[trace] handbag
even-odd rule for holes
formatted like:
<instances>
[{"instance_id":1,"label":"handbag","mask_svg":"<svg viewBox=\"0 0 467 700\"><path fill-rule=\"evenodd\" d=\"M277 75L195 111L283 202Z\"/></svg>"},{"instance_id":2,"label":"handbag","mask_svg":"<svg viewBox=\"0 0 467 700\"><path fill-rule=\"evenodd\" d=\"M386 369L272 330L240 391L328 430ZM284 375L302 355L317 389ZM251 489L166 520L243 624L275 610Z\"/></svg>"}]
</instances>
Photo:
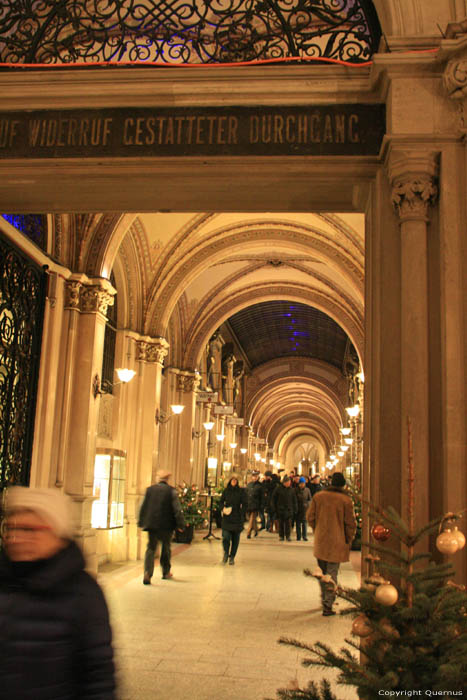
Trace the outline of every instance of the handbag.
<instances>
[{"instance_id":1,"label":"handbag","mask_svg":"<svg viewBox=\"0 0 467 700\"><path fill-rule=\"evenodd\" d=\"M224 506L222 510L222 514L226 516L230 515L232 512L232 506Z\"/></svg>"}]
</instances>

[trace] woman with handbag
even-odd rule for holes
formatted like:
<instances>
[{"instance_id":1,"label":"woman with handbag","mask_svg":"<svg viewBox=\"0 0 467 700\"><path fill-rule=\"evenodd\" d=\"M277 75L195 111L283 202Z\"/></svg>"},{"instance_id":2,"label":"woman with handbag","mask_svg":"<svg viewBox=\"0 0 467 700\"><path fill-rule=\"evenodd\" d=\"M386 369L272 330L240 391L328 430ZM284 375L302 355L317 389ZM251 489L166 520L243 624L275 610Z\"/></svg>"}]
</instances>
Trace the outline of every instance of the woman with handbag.
<instances>
[{"instance_id":1,"label":"woman with handbag","mask_svg":"<svg viewBox=\"0 0 467 700\"><path fill-rule=\"evenodd\" d=\"M239 546L240 536L244 526L245 515L247 504L245 489L241 488L236 475L232 475L220 498L220 506L222 514L222 538L224 553L223 560L223 564L229 563L230 565L234 565L235 556Z\"/></svg>"}]
</instances>

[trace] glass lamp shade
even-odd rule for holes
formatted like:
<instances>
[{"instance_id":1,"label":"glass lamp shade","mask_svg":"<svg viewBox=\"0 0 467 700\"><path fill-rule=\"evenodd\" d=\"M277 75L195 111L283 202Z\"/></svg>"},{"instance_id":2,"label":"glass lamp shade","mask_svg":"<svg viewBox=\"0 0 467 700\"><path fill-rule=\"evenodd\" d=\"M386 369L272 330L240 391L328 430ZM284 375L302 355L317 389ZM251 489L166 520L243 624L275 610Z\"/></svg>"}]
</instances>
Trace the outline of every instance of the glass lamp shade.
<instances>
[{"instance_id":1,"label":"glass lamp shade","mask_svg":"<svg viewBox=\"0 0 467 700\"><path fill-rule=\"evenodd\" d=\"M345 444L346 445L341 445L340 448L342 452L346 452L349 448L349 445Z\"/></svg>"},{"instance_id":2,"label":"glass lamp shade","mask_svg":"<svg viewBox=\"0 0 467 700\"><path fill-rule=\"evenodd\" d=\"M254 453L254 457L256 461L259 461L261 459L261 455L258 453Z\"/></svg>"},{"instance_id":3,"label":"glass lamp shade","mask_svg":"<svg viewBox=\"0 0 467 700\"><path fill-rule=\"evenodd\" d=\"M351 432L351 428L349 427L344 427L346 428L341 428L340 431L343 435L349 435Z\"/></svg>"},{"instance_id":4,"label":"glass lamp shade","mask_svg":"<svg viewBox=\"0 0 467 700\"><path fill-rule=\"evenodd\" d=\"M184 406L182 405L171 405L170 407L173 413L177 415L182 413L183 409L184 411Z\"/></svg>"},{"instance_id":5,"label":"glass lamp shade","mask_svg":"<svg viewBox=\"0 0 467 700\"><path fill-rule=\"evenodd\" d=\"M360 407L356 403L354 406L348 407L345 409L349 416L352 417L356 417L359 415L360 411Z\"/></svg>"},{"instance_id":6,"label":"glass lamp shade","mask_svg":"<svg viewBox=\"0 0 467 700\"><path fill-rule=\"evenodd\" d=\"M222 434L218 434L217 433L216 438L218 441L223 441L225 436Z\"/></svg>"},{"instance_id":7,"label":"glass lamp shade","mask_svg":"<svg viewBox=\"0 0 467 700\"><path fill-rule=\"evenodd\" d=\"M345 438L344 443L345 441L346 445L352 445L353 443L353 438Z\"/></svg>"},{"instance_id":8,"label":"glass lamp shade","mask_svg":"<svg viewBox=\"0 0 467 700\"><path fill-rule=\"evenodd\" d=\"M127 368L119 368L115 370L115 371L118 377L119 381L123 383L127 383L132 380L136 373L135 371Z\"/></svg>"},{"instance_id":9,"label":"glass lamp shade","mask_svg":"<svg viewBox=\"0 0 467 700\"><path fill-rule=\"evenodd\" d=\"M208 421L203 423L203 427L208 431L212 430L212 429L214 426L214 422L212 421Z\"/></svg>"},{"instance_id":10,"label":"glass lamp shade","mask_svg":"<svg viewBox=\"0 0 467 700\"><path fill-rule=\"evenodd\" d=\"M237 447L237 443L235 442L231 442L230 444L229 442L229 446L231 449L235 449Z\"/></svg>"},{"instance_id":11,"label":"glass lamp shade","mask_svg":"<svg viewBox=\"0 0 467 700\"><path fill-rule=\"evenodd\" d=\"M246 454L247 452L247 448L240 448L240 452L243 454Z\"/></svg>"}]
</instances>

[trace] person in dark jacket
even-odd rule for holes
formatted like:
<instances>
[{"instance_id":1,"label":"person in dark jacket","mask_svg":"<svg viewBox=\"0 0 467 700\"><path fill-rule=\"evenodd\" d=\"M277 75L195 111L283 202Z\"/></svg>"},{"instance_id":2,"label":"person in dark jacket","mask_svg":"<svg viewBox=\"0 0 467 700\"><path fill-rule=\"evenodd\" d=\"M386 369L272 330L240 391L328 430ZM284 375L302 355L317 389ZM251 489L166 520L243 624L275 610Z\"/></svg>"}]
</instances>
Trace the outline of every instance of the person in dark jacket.
<instances>
[{"instance_id":1,"label":"person in dark jacket","mask_svg":"<svg viewBox=\"0 0 467 700\"><path fill-rule=\"evenodd\" d=\"M309 487L310 492L312 497L318 492L321 490L320 479L320 475L315 473L311 479L311 483Z\"/></svg>"},{"instance_id":2,"label":"person in dark jacket","mask_svg":"<svg viewBox=\"0 0 467 700\"><path fill-rule=\"evenodd\" d=\"M297 500L296 531L297 542L303 537L304 542L308 540L307 535L307 523L306 514L309 506L312 499L311 494L306 484L306 480L303 476L299 478L298 486L295 489Z\"/></svg>"},{"instance_id":3,"label":"person in dark jacket","mask_svg":"<svg viewBox=\"0 0 467 700\"><path fill-rule=\"evenodd\" d=\"M36 489L16 486L8 489L5 498L5 516L2 526L3 545L0 554L0 657L1 697L22 700L115 700L115 676L108 609L101 589L93 577L86 573L84 558L73 538L70 500L55 489Z\"/></svg>"},{"instance_id":4,"label":"person in dark jacket","mask_svg":"<svg viewBox=\"0 0 467 700\"><path fill-rule=\"evenodd\" d=\"M279 521L279 538L282 542L285 537L289 542L291 539L291 520L297 512L297 499L295 491L291 486L291 477L285 476L281 484L278 485L272 496L274 511Z\"/></svg>"},{"instance_id":5,"label":"person in dark jacket","mask_svg":"<svg viewBox=\"0 0 467 700\"><path fill-rule=\"evenodd\" d=\"M273 478L273 473L269 470L264 473L264 479L262 483L263 495L263 500L264 508L266 515L266 520L265 527L268 532L272 531L273 525L273 513L271 500L273 491L275 490L276 484Z\"/></svg>"},{"instance_id":6,"label":"person in dark jacket","mask_svg":"<svg viewBox=\"0 0 467 700\"><path fill-rule=\"evenodd\" d=\"M148 540L144 562L144 569L143 584L150 585L154 570L154 560L158 549L159 541L161 544L160 564L162 571L162 579L172 579L171 566L171 543L173 532L176 528L181 532L185 528L185 524L181 506L176 489L168 484L171 473L166 470L160 470L157 474L158 483L154 484L147 489L139 513L138 526L148 532Z\"/></svg>"},{"instance_id":7,"label":"person in dark jacket","mask_svg":"<svg viewBox=\"0 0 467 700\"><path fill-rule=\"evenodd\" d=\"M259 479L259 471L252 472L251 480L246 487L247 499L247 512L249 520L247 530L247 539L251 538L252 531L254 531L256 537L258 533L257 517L262 505L262 500L263 496L262 489L262 485Z\"/></svg>"},{"instance_id":8,"label":"person in dark jacket","mask_svg":"<svg viewBox=\"0 0 467 700\"><path fill-rule=\"evenodd\" d=\"M224 552L223 563L226 564L228 560L230 565L234 565L242 530L243 530L247 505L247 497L244 489L239 486L237 475L232 475L226 487L221 494L220 504L222 515L222 540Z\"/></svg>"}]
</instances>

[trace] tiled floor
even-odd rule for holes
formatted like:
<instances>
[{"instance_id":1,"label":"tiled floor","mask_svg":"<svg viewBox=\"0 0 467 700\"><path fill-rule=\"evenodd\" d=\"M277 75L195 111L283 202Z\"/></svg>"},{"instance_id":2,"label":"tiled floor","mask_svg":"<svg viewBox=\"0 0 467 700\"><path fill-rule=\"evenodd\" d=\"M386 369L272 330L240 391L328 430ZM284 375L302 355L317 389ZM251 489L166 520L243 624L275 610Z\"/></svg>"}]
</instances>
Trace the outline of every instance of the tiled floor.
<instances>
[{"instance_id":1,"label":"tiled floor","mask_svg":"<svg viewBox=\"0 0 467 700\"><path fill-rule=\"evenodd\" d=\"M321 617L318 582L303 575L303 567L316 568L311 542L279 542L277 535L261 532L257 538L247 540L243 533L234 566L220 564L222 554L220 540L203 540L204 532L197 532L192 545L175 545L172 562L173 580L161 580L158 567L150 586L142 586L142 562L107 567L98 576L105 591L111 612L119 677L121 700L258 700L276 697L276 689L297 682L302 686L323 676L331 679L336 676L328 671L304 669L300 662L304 655L293 647L278 644L279 637L284 636L310 642L324 640L338 649L349 634L350 622L348 617ZM358 586L358 554L352 553L354 564L341 565L340 584L347 586ZM356 693L350 688L334 685L338 700L354 700Z\"/></svg>"}]
</instances>

